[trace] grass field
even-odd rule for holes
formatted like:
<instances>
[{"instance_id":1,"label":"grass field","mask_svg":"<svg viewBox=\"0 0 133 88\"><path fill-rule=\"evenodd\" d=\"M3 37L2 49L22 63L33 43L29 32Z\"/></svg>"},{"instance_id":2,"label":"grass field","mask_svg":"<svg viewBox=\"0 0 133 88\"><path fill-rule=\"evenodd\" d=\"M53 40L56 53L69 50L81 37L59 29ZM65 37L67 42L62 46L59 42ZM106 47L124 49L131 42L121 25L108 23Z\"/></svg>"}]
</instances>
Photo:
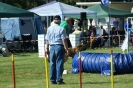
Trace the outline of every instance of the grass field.
<instances>
[{"instance_id":1,"label":"grass field","mask_svg":"<svg viewBox=\"0 0 133 88\"><path fill-rule=\"evenodd\" d=\"M38 53L14 53L15 63L16 84L16 88L46 88L46 79L45 74L44 59L42 58L38 58ZM110 76L101 76L100 73L83 73L82 76L82 88L111 88L111 81ZM11 57L4 57L0 56L0 88L13 88L12 73L12 62ZM51 85L51 83L49 88L80 88L79 85L79 74L71 74L71 63L72 59L70 58L65 64L65 69L68 70L68 74L64 74L63 76L64 82L67 84L63 85ZM133 74L125 74L121 75L115 75L114 78L114 88L133 88ZM88 50L88 52L95 52L106 53L110 53L110 50L112 49L100 49L96 50ZM117 52L121 53L121 51L117 48L111 50L113 50L113 51L117 53Z\"/></svg>"}]
</instances>

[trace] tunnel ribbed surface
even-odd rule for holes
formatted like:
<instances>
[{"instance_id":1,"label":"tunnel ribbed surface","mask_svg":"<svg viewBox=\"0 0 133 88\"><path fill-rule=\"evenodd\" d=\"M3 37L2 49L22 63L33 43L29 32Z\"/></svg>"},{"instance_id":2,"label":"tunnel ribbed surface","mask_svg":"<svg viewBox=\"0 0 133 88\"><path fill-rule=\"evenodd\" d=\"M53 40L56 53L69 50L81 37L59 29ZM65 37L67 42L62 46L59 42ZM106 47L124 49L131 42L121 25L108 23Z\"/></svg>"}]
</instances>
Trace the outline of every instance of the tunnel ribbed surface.
<instances>
[{"instance_id":1,"label":"tunnel ribbed surface","mask_svg":"<svg viewBox=\"0 0 133 88\"><path fill-rule=\"evenodd\" d=\"M96 53L82 52L81 55L82 71L82 72L95 73L101 73L101 75L110 75L110 54L108 53ZM114 69L114 73L118 74L133 73L133 53L123 54L117 53L113 53L112 58L113 56L113 63ZM79 61L78 54L75 54L75 55L72 61L72 73L76 74L77 73L79 72Z\"/></svg>"}]
</instances>

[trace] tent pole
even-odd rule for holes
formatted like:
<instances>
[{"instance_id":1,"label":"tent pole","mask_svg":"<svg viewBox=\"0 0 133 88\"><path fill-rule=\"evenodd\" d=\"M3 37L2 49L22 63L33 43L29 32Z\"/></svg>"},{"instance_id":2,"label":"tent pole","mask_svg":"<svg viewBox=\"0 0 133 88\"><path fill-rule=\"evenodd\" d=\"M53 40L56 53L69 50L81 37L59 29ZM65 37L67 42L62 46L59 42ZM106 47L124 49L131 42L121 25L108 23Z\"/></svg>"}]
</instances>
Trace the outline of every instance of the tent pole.
<instances>
[{"instance_id":1,"label":"tent pole","mask_svg":"<svg viewBox=\"0 0 133 88\"><path fill-rule=\"evenodd\" d=\"M111 28L110 21L110 16L109 19L108 29L110 30L108 30L109 36L109 47L110 45L110 37L111 39L110 32Z\"/></svg>"},{"instance_id":2,"label":"tent pole","mask_svg":"<svg viewBox=\"0 0 133 88\"><path fill-rule=\"evenodd\" d=\"M61 21L64 21L64 15L60 15L61 19Z\"/></svg>"},{"instance_id":3,"label":"tent pole","mask_svg":"<svg viewBox=\"0 0 133 88\"><path fill-rule=\"evenodd\" d=\"M2 31L1 28L1 17L0 20L0 33Z\"/></svg>"},{"instance_id":4,"label":"tent pole","mask_svg":"<svg viewBox=\"0 0 133 88\"><path fill-rule=\"evenodd\" d=\"M33 17L31 17L32 22L34 30L35 37L37 40L37 31L35 30L36 28L35 20L35 16Z\"/></svg>"},{"instance_id":5,"label":"tent pole","mask_svg":"<svg viewBox=\"0 0 133 88\"><path fill-rule=\"evenodd\" d=\"M48 16L46 16L47 22L47 29L49 27L48 24L49 20L48 22Z\"/></svg>"},{"instance_id":6,"label":"tent pole","mask_svg":"<svg viewBox=\"0 0 133 88\"><path fill-rule=\"evenodd\" d=\"M128 37L128 41L127 45L128 43L127 49L127 53L129 53L129 43L130 39L129 41L130 36L130 32L129 34L130 29L128 27L129 22L128 24L128 17L127 20L127 26L126 30L127 28L126 35Z\"/></svg>"},{"instance_id":7,"label":"tent pole","mask_svg":"<svg viewBox=\"0 0 133 88\"><path fill-rule=\"evenodd\" d=\"M111 39L110 32L111 28L110 21L111 14L110 13L110 3L109 5L109 22L108 27L109 25L108 29L109 37L109 47L110 45L110 37ZM113 41L112 40L112 42L113 42Z\"/></svg>"},{"instance_id":8,"label":"tent pole","mask_svg":"<svg viewBox=\"0 0 133 88\"><path fill-rule=\"evenodd\" d=\"M97 22L98 19L97 19L97 13L94 14L94 17L95 17L96 33L97 33L97 29L98 29ZM97 35L97 34L96 35Z\"/></svg>"},{"instance_id":9,"label":"tent pole","mask_svg":"<svg viewBox=\"0 0 133 88\"><path fill-rule=\"evenodd\" d=\"M19 24L20 34L19 39L22 40L22 25L20 24L21 20L20 22L20 16L19 18Z\"/></svg>"}]
</instances>

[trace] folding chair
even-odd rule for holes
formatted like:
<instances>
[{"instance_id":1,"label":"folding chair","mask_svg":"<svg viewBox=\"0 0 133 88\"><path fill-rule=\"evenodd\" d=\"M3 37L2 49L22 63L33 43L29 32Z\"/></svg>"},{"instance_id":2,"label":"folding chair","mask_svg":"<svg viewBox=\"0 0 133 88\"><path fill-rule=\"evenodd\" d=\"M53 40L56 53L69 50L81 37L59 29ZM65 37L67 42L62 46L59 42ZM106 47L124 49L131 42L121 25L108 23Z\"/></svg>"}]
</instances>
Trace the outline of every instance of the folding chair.
<instances>
[{"instance_id":1,"label":"folding chair","mask_svg":"<svg viewBox=\"0 0 133 88\"><path fill-rule=\"evenodd\" d=\"M22 49L26 52L27 51L31 51L33 47L33 45L31 41L32 39L32 35L30 34L23 34L22 37L22 42L23 40L22 45Z\"/></svg>"}]
</instances>

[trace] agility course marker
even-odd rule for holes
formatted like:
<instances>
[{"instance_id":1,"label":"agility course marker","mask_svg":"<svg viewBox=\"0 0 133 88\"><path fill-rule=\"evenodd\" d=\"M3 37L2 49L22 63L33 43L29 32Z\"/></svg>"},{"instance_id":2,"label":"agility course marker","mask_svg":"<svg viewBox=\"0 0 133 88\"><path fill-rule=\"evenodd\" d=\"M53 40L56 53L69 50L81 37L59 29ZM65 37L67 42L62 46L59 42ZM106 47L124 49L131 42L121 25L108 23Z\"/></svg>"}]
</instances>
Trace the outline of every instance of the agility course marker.
<instances>
[{"instance_id":1,"label":"agility course marker","mask_svg":"<svg viewBox=\"0 0 133 88\"><path fill-rule=\"evenodd\" d=\"M81 53L79 51L79 70L80 82L80 88L82 88L82 68L81 57Z\"/></svg>"},{"instance_id":2,"label":"agility course marker","mask_svg":"<svg viewBox=\"0 0 133 88\"><path fill-rule=\"evenodd\" d=\"M45 66L46 78L46 88L49 88L49 81L48 70L48 66L47 59L47 55L45 51L44 56L45 54L44 58Z\"/></svg>"},{"instance_id":3,"label":"agility course marker","mask_svg":"<svg viewBox=\"0 0 133 88\"><path fill-rule=\"evenodd\" d=\"M113 68L113 54L112 56L113 52L111 49L110 53L110 57L111 67L111 88L114 88L114 81Z\"/></svg>"},{"instance_id":4,"label":"agility course marker","mask_svg":"<svg viewBox=\"0 0 133 88\"><path fill-rule=\"evenodd\" d=\"M16 84L15 77L15 72L14 59L14 55L12 53L12 75L13 85L14 87L12 88L16 88Z\"/></svg>"}]
</instances>

